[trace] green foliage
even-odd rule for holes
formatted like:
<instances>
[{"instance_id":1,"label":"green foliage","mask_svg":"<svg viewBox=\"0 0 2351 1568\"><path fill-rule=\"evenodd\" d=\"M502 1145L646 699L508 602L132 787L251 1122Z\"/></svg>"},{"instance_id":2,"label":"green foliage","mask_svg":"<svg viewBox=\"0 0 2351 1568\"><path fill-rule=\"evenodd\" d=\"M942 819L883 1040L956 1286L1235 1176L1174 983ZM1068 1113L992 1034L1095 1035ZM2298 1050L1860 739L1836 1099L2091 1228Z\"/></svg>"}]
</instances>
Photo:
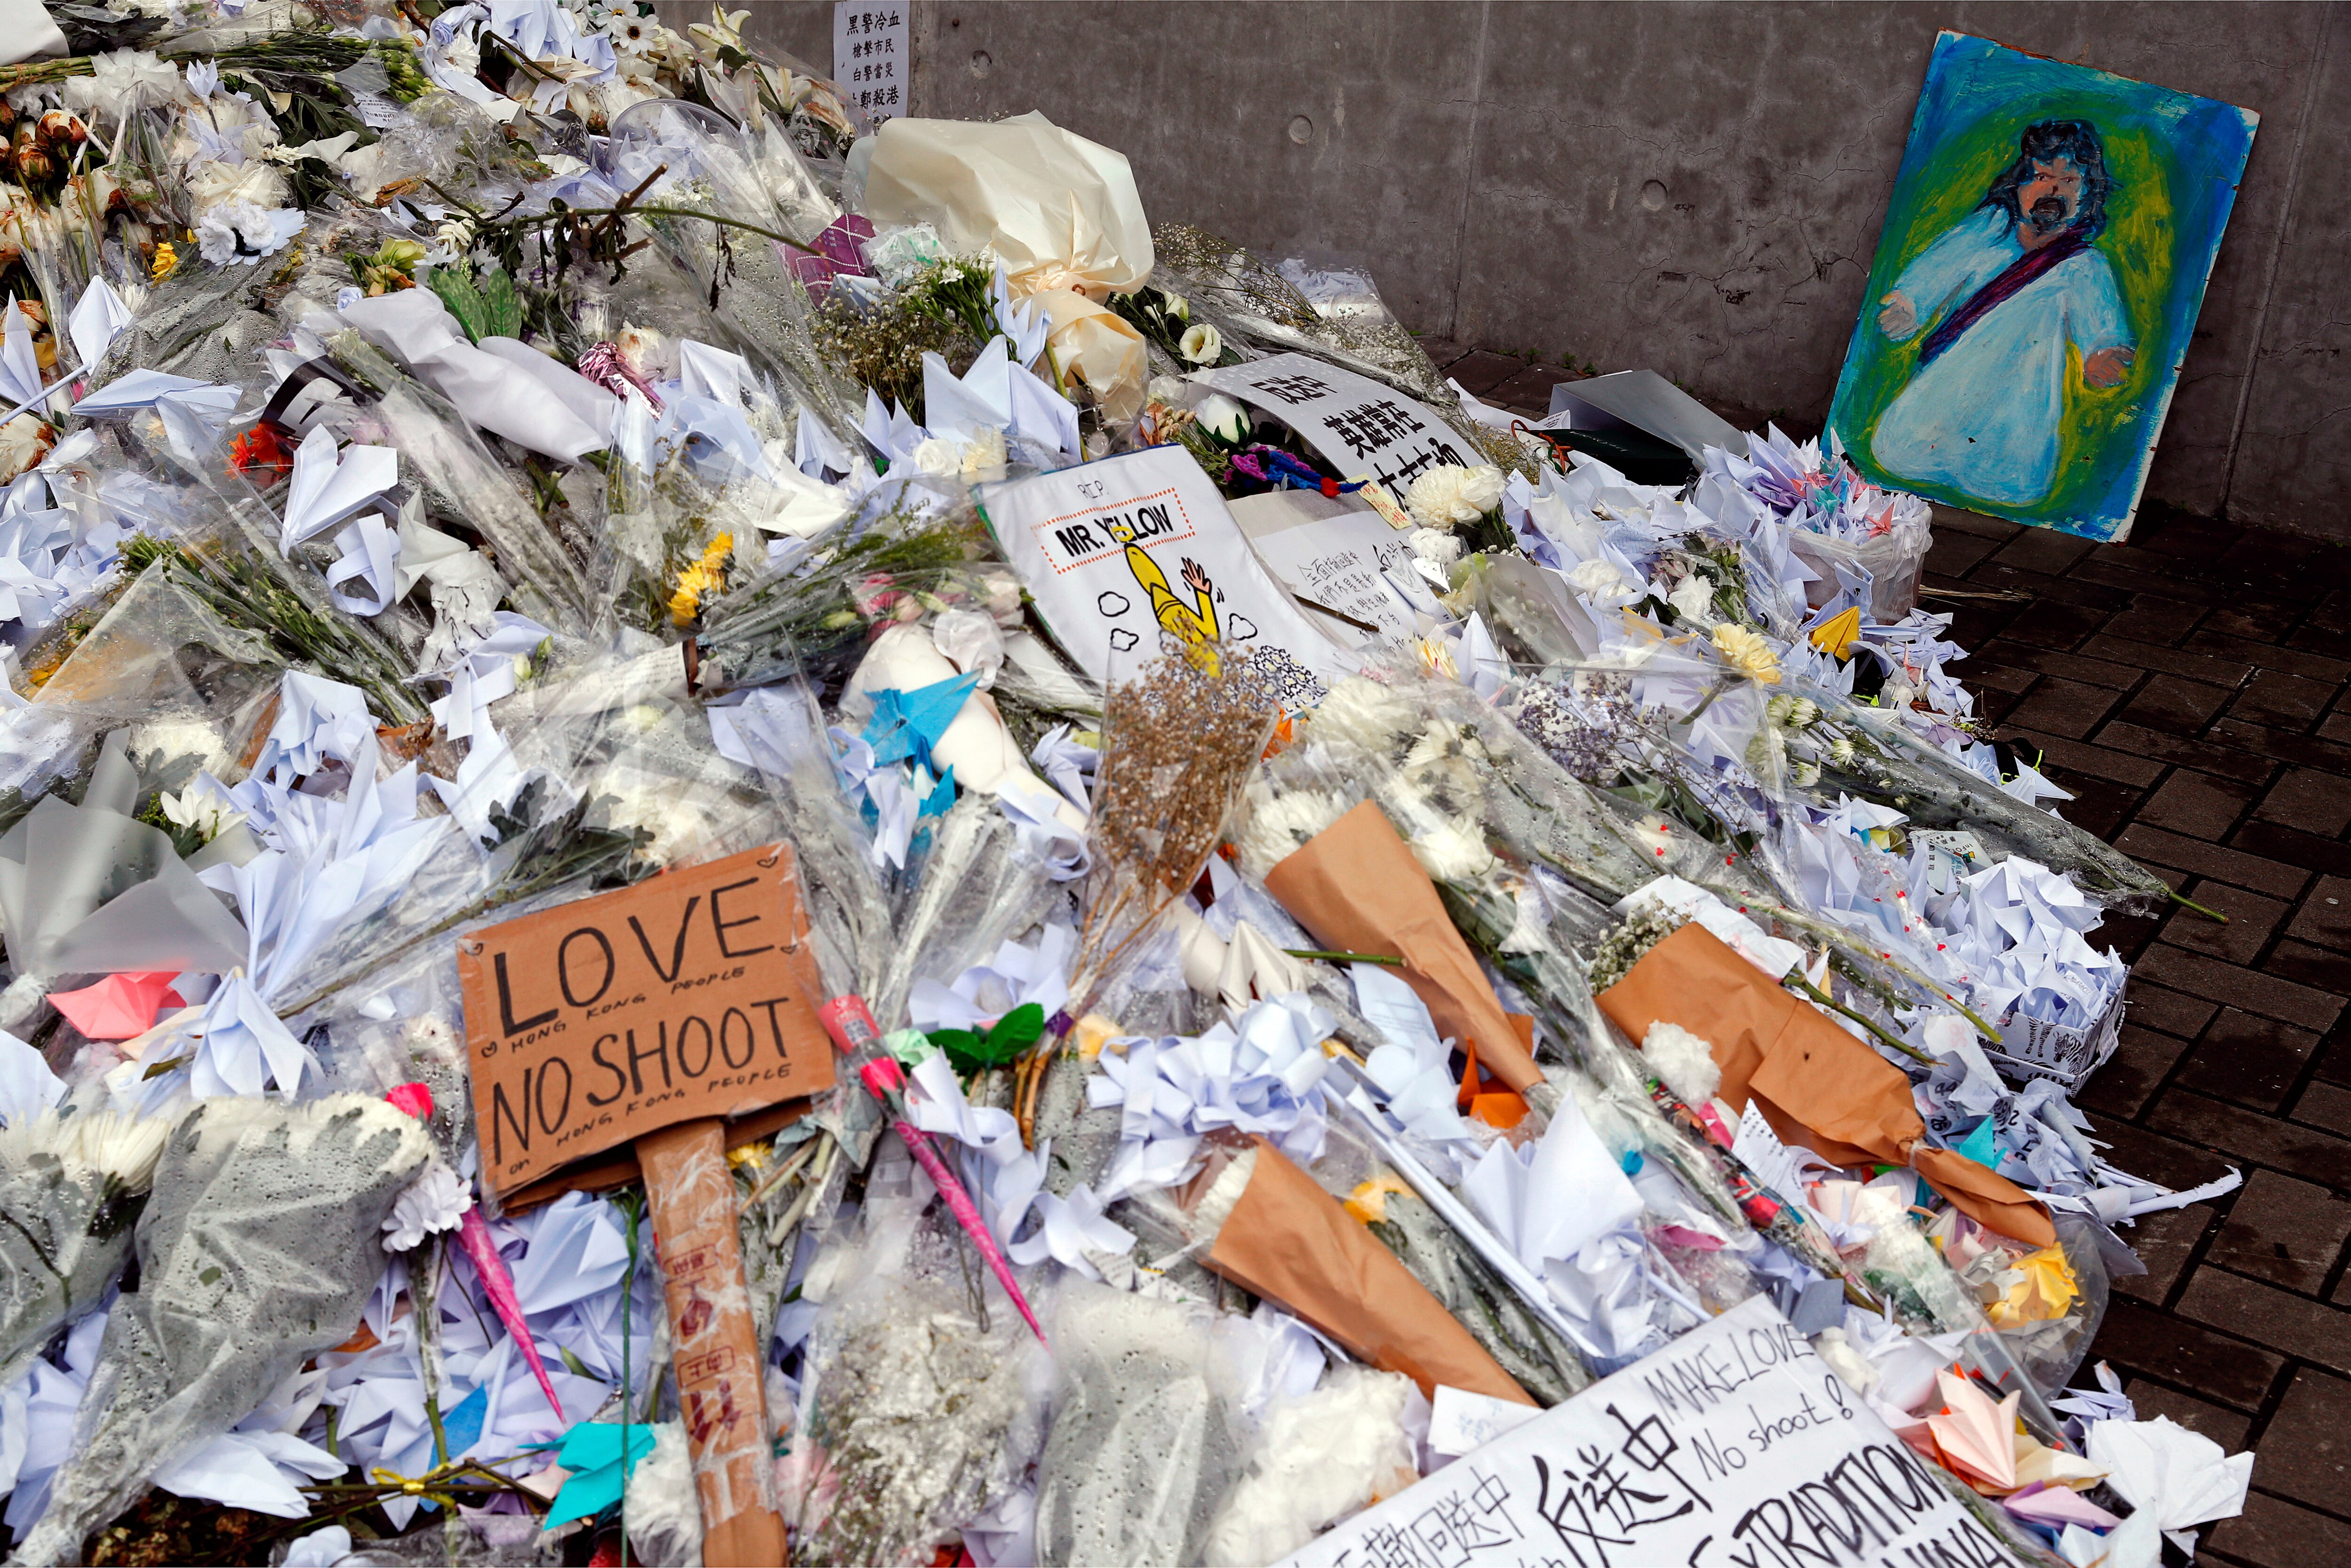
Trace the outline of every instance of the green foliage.
<instances>
[{"instance_id":1,"label":"green foliage","mask_svg":"<svg viewBox=\"0 0 2351 1568\"><path fill-rule=\"evenodd\" d=\"M517 337L523 322L523 307L510 276L500 267L485 267L476 278L463 265L433 268L428 286L438 295L465 331L470 341L479 343L485 337Z\"/></svg>"},{"instance_id":2,"label":"green foliage","mask_svg":"<svg viewBox=\"0 0 2351 1568\"><path fill-rule=\"evenodd\" d=\"M972 1030L946 1029L929 1032L928 1040L945 1052L959 1075L967 1077L987 1069L1009 1064L1042 1037L1046 1021L1041 1007L1034 1002L1022 1004L1004 1015L983 1035Z\"/></svg>"}]
</instances>

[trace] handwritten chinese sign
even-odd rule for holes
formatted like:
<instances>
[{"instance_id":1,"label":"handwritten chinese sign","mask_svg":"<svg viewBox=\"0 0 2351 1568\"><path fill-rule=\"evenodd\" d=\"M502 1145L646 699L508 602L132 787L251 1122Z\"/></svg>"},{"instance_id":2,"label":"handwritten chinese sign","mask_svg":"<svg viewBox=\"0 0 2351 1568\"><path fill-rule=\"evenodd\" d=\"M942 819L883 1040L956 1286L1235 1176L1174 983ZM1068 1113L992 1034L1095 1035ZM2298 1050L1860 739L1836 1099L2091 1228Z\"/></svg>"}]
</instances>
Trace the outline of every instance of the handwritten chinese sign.
<instances>
[{"instance_id":1,"label":"handwritten chinese sign","mask_svg":"<svg viewBox=\"0 0 2351 1568\"><path fill-rule=\"evenodd\" d=\"M1428 406L1374 381L1301 354L1285 354L1201 373L1194 378L1266 412L1296 429L1328 464L1345 478L1375 478L1391 496L1403 497L1415 478L1432 465L1472 465L1484 460Z\"/></svg>"},{"instance_id":2,"label":"handwritten chinese sign","mask_svg":"<svg viewBox=\"0 0 2351 1568\"><path fill-rule=\"evenodd\" d=\"M1283 1568L1514 1568L1535 1563L1587 1568L1865 1568L1930 1563L1959 1568L1996 1568L2017 1560L1852 1393L1766 1298L1757 1297L1349 1521L1287 1559Z\"/></svg>"},{"instance_id":3,"label":"handwritten chinese sign","mask_svg":"<svg viewBox=\"0 0 2351 1568\"><path fill-rule=\"evenodd\" d=\"M506 1194L571 1161L683 1121L738 1114L831 1086L831 1052L815 1009L818 980L790 847L777 843L485 928L459 942L470 1072L485 1179Z\"/></svg>"},{"instance_id":4,"label":"handwritten chinese sign","mask_svg":"<svg viewBox=\"0 0 2351 1568\"><path fill-rule=\"evenodd\" d=\"M904 96L911 79L907 38L908 0L839 0L834 8L834 80L851 104L878 131L883 122L906 113Z\"/></svg>"}]
</instances>

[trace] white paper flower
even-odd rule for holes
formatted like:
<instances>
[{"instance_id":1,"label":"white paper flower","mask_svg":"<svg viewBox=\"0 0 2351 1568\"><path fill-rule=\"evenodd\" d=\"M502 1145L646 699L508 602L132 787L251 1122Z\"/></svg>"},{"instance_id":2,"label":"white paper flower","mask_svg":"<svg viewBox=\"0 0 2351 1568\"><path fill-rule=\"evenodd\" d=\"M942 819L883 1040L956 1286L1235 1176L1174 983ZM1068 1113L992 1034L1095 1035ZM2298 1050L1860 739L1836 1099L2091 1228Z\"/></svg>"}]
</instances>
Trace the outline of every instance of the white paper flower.
<instances>
[{"instance_id":1,"label":"white paper flower","mask_svg":"<svg viewBox=\"0 0 2351 1568\"><path fill-rule=\"evenodd\" d=\"M1194 412L1196 422L1213 437L1231 444L1238 445L1247 440L1251 429L1251 420L1248 411L1238 401L1220 393L1211 393L1201 401Z\"/></svg>"},{"instance_id":2,"label":"white paper flower","mask_svg":"<svg viewBox=\"0 0 2351 1568\"><path fill-rule=\"evenodd\" d=\"M1220 359L1223 350L1220 335L1215 327L1204 323L1190 327L1180 340L1180 347L1183 357L1191 363L1203 365L1213 364Z\"/></svg>"},{"instance_id":3,"label":"white paper flower","mask_svg":"<svg viewBox=\"0 0 2351 1568\"><path fill-rule=\"evenodd\" d=\"M183 67L188 92L199 99L209 99L219 89L219 71L216 64L207 60L190 60Z\"/></svg>"},{"instance_id":4,"label":"white paper flower","mask_svg":"<svg viewBox=\"0 0 2351 1568\"><path fill-rule=\"evenodd\" d=\"M383 1222L385 1251L398 1254L417 1246L426 1236L455 1229L473 1203L466 1183L437 1158L396 1200L392 1212Z\"/></svg>"},{"instance_id":5,"label":"white paper flower","mask_svg":"<svg viewBox=\"0 0 2351 1568\"><path fill-rule=\"evenodd\" d=\"M1429 469L1414 481L1405 497L1405 507L1415 521L1427 528L1448 528L1476 520L1500 503L1503 483L1499 468L1483 465L1473 467L1442 465Z\"/></svg>"}]
</instances>

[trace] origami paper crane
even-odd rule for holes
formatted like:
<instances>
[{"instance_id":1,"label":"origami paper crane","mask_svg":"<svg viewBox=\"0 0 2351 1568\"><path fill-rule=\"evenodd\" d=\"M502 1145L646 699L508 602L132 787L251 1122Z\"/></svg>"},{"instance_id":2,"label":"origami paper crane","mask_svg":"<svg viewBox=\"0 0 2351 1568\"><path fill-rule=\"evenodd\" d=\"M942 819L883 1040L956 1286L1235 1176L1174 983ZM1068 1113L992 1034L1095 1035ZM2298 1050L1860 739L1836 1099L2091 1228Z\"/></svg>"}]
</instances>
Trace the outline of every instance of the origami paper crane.
<instances>
[{"instance_id":1,"label":"origami paper crane","mask_svg":"<svg viewBox=\"0 0 2351 1568\"><path fill-rule=\"evenodd\" d=\"M152 1028L159 1009L186 1005L172 985L177 970L110 975L93 985L73 991L50 993L48 999L85 1037L94 1040L117 1040L133 1038Z\"/></svg>"}]
</instances>

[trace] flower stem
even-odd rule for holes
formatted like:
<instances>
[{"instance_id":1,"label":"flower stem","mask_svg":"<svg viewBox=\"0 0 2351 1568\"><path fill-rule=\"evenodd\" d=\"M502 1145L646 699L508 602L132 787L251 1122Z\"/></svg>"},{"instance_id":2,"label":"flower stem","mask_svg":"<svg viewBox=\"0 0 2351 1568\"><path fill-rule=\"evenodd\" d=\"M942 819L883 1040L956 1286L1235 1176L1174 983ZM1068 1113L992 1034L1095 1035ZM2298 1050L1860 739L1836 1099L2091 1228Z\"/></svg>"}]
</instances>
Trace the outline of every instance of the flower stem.
<instances>
[{"instance_id":1,"label":"flower stem","mask_svg":"<svg viewBox=\"0 0 2351 1568\"><path fill-rule=\"evenodd\" d=\"M1800 989L1813 1000L1860 1024L1883 1043L1929 1067L1935 1065L1933 1059L1894 1035L1874 1020L1855 1009L1836 1001L1826 992L1816 987L1800 974L1792 974L1786 977L1786 983Z\"/></svg>"},{"instance_id":2,"label":"flower stem","mask_svg":"<svg viewBox=\"0 0 2351 1568\"><path fill-rule=\"evenodd\" d=\"M1346 951L1300 949L1284 949L1285 954L1297 958L1332 962L1367 963L1400 967L1405 964L1401 957Z\"/></svg>"},{"instance_id":3,"label":"flower stem","mask_svg":"<svg viewBox=\"0 0 2351 1568\"><path fill-rule=\"evenodd\" d=\"M2185 897L2175 890L2170 890L2168 894L2171 900L2212 920L2225 924L2231 919L2228 915Z\"/></svg>"}]
</instances>

